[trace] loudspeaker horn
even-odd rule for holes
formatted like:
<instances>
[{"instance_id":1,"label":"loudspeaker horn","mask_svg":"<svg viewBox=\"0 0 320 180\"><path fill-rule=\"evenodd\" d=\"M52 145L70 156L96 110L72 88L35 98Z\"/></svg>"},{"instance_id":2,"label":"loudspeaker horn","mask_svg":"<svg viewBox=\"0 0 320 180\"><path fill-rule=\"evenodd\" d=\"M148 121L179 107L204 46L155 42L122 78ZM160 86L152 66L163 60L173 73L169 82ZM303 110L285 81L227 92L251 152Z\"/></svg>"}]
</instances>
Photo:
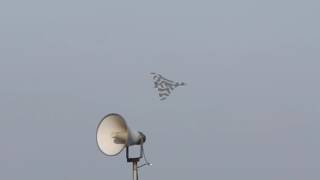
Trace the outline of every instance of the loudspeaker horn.
<instances>
[{"instance_id":1,"label":"loudspeaker horn","mask_svg":"<svg viewBox=\"0 0 320 180\"><path fill-rule=\"evenodd\" d=\"M146 138L144 134L140 132L131 130L124 119L121 115L114 113L112 113L107 115L102 119L98 125L96 134L96 138L98 146L101 152L109 156L114 156L120 153L125 147L133 145L138 145L145 142Z\"/></svg>"}]
</instances>

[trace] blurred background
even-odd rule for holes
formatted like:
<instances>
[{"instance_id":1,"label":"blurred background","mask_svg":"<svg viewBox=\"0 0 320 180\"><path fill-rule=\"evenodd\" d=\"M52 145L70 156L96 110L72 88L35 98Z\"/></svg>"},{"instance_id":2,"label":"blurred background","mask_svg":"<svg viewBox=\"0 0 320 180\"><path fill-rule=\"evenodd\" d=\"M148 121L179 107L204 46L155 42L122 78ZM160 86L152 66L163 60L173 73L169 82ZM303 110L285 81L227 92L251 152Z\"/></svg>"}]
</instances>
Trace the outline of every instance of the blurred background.
<instances>
[{"instance_id":1,"label":"blurred background","mask_svg":"<svg viewBox=\"0 0 320 180\"><path fill-rule=\"evenodd\" d=\"M97 126L102 117L111 112L122 114L131 127L147 134L145 150L153 166L140 169L141 180L183 179L188 180L198 179L241 180L295 180L320 178L320 146L319 137L320 98L319 71L320 45L319 2L309 0L231 1L183 1L179 0L151 1L99 1L67 0L45 1L35 0L23 1L1 0L0 8L0 179L18 180L23 179L41 179L52 180L63 179L94 180L131 179L131 164L127 164L123 153L115 157L105 157L97 148L95 136ZM187 86L179 87L164 101L160 101L149 72L159 72L170 80L187 82Z\"/></svg>"}]
</instances>

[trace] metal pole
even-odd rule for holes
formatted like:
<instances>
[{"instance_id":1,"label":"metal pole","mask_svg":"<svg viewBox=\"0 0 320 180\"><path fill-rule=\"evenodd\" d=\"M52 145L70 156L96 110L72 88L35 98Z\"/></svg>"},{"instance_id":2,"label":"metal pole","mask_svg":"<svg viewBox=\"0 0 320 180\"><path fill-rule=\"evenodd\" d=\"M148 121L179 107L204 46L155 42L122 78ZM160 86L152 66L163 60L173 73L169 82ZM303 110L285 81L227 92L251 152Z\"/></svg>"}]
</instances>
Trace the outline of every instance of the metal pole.
<instances>
[{"instance_id":1,"label":"metal pole","mask_svg":"<svg viewBox=\"0 0 320 180\"><path fill-rule=\"evenodd\" d=\"M132 162L133 166L133 180L138 180L138 169L137 165L138 161L134 161Z\"/></svg>"}]
</instances>

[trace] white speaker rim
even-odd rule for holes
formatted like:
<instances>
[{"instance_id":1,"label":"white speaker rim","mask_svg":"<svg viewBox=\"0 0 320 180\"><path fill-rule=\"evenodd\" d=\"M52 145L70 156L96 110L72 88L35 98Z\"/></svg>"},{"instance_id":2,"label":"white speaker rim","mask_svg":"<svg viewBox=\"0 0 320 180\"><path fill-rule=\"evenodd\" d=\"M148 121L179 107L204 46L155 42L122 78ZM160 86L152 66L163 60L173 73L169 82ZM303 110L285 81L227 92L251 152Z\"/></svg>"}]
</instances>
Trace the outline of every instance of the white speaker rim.
<instances>
[{"instance_id":1,"label":"white speaker rim","mask_svg":"<svg viewBox=\"0 0 320 180\"><path fill-rule=\"evenodd\" d=\"M116 113L112 113L108 114L101 119L96 129L96 140L97 146L100 152L107 156L116 156L122 152L124 148L126 148L127 145L125 143L122 148L118 153L114 154L108 154L101 149L98 141L98 131L101 124L104 120L110 116L117 116L121 118L126 124L125 120L120 114Z\"/></svg>"}]
</instances>

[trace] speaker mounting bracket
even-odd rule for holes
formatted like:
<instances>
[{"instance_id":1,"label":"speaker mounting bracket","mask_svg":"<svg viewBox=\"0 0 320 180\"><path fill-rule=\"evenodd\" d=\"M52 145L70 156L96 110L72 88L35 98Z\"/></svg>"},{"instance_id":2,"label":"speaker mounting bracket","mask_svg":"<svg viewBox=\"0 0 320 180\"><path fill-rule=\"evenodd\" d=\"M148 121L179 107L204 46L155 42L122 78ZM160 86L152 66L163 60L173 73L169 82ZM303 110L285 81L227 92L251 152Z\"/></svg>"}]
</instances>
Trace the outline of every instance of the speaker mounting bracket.
<instances>
[{"instance_id":1,"label":"speaker mounting bracket","mask_svg":"<svg viewBox=\"0 0 320 180\"><path fill-rule=\"evenodd\" d=\"M132 162L133 180L138 180L138 163L140 159L141 159L143 154L142 150L142 146L141 144L140 151L140 156L138 157L130 158L129 151L129 146L126 147L126 155L127 161L128 163Z\"/></svg>"},{"instance_id":2,"label":"speaker mounting bracket","mask_svg":"<svg viewBox=\"0 0 320 180\"><path fill-rule=\"evenodd\" d=\"M127 162L137 162L142 158L143 154L142 150L142 146L141 144L140 151L140 156L138 157L133 157L135 158L130 157L129 150L129 146L126 147L126 154Z\"/></svg>"}]
</instances>

